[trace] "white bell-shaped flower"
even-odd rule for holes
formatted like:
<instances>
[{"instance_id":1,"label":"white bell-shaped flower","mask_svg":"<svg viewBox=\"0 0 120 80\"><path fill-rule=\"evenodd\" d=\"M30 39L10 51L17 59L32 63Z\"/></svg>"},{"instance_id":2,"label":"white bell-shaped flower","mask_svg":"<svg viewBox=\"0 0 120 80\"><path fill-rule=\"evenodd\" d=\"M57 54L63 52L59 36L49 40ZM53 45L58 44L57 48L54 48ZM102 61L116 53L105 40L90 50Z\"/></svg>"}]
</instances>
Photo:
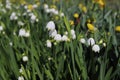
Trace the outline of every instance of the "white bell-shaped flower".
<instances>
[{"instance_id":1,"label":"white bell-shaped flower","mask_svg":"<svg viewBox=\"0 0 120 80\"><path fill-rule=\"evenodd\" d=\"M98 52L99 54L100 49L99 45L95 45L97 44L93 45L92 49L94 52Z\"/></svg>"},{"instance_id":2,"label":"white bell-shaped flower","mask_svg":"<svg viewBox=\"0 0 120 80\"><path fill-rule=\"evenodd\" d=\"M58 35L55 35L54 40L59 41L63 40L62 39L61 35L60 34L56 34Z\"/></svg>"},{"instance_id":3,"label":"white bell-shaped flower","mask_svg":"<svg viewBox=\"0 0 120 80\"><path fill-rule=\"evenodd\" d=\"M46 26L47 29L50 30L54 30L55 28L55 23L53 21L49 21Z\"/></svg>"},{"instance_id":4,"label":"white bell-shaped flower","mask_svg":"<svg viewBox=\"0 0 120 80\"><path fill-rule=\"evenodd\" d=\"M88 45L92 45L91 46L95 44L95 40L93 38L89 38L87 42L88 42Z\"/></svg>"},{"instance_id":5,"label":"white bell-shaped flower","mask_svg":"<svg viewBox=\"0 0 120 80\"><path fill-rule=\"evenodd\" d=\"M86 40L83 38L81 38L80 41L83 45L84 44L86 43Z\"/></svg>"},{"instance_id":6,"label":"white bell-shaped flower","mask_svg":"<svg viewBox=\"0 0 120 80\"><path fill-rule=\"evenodd\" d=\"M47 40L46 42L46 46L50 48L52 47L52 44L50 40Z\"/></svg>"}]
</instances>

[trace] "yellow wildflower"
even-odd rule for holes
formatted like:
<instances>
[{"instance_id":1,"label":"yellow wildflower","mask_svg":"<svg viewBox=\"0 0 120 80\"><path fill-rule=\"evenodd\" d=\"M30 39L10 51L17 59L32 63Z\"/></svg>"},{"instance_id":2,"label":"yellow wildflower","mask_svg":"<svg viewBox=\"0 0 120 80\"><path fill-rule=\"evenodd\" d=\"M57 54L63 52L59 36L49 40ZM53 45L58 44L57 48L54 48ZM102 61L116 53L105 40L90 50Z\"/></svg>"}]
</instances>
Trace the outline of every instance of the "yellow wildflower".
<instances>
[{"instance_id":1,"label":"yellow wildflower","mask_svg":"<svg viewBox=\"0 0 120 80\"><path fill-rule=\"evenodd\" d=\"M87 12L87 8L84 6L83 5L82 9L85 14Z\"/></svg>"},{"instance_id":2,"label":"yellow wildflower","mask_svg":"<svg viewBox=\"0 0 120 80\"><path fill-rule=\"evenodd\" d=\"M33 10L33 5L29 4L28 7L29 10Z\"/></svg>"},{"instance_id":3,"label":"yellow wildflower","mask_svg":"<svg viewBox=\"0 0 120 80\"><path fill-rule=\"evenodd\" d=\"M87 23L87 26L90 31L94 31L95 29L94 25L89 23Z\"/></svg>"},{"instance_id":4,"label":"yellow wildflower","mask_svg":"<svg viewBox=\"0 0 120 80\"><path fill-rule=\"evenodd\" d=\"M86 5L85 7L84 5L80 3L79 5L78 5L81 10L82 8L82 10L85 14L87 11Z\"/></svg>"},{"instance_id":5,"label":"yellow wildflower","mask_svg":"<svg viewBox=\"0 0 120 80\"><path fill-rule=\"evenodd\" d=\"M93 3L98 3L99 4L101 8L103 8L105 4L105 1L103 0L93 0Z\"/></svg>"},{"instance_id":6,"label":"yellow wildflower","mask_svg":"<svg viewBox=\"0 0 120 80\"><path fill-rule=\"evenodd\" d=\"M105 4L103 0L99 0L98 3L101 7L104 7Z\"/></svg>"},{"instance_id":7,"label":"yellow wildflower","mask_svg":"<svg viewBox=\"0 0 120 80\"><path fill-rule=\"evenodd\" d=\"M73 17L74 16L76 18L80 17L79 16L79 14L78 13L74 13Z\"/></svg>"},{"instance_id":8,"label":"yellow wildflower","mask_svg":"<svg viewBox=\"0 0 120 80\"><path fill-rule=\"evenodd\" d=\"M68 21L70 22L70 25L74 25L74 21L72 20Z\"/></svg>"},{"instance_id":9,"label":"yellow wildflower","mask_svg":"<svg viewBox=\"0 0 120 80\"><path fill-rule=\"evenodd\" d=\"M120 26L116 26L115 31L120 32Z\"/></svg>"}]
</instances>

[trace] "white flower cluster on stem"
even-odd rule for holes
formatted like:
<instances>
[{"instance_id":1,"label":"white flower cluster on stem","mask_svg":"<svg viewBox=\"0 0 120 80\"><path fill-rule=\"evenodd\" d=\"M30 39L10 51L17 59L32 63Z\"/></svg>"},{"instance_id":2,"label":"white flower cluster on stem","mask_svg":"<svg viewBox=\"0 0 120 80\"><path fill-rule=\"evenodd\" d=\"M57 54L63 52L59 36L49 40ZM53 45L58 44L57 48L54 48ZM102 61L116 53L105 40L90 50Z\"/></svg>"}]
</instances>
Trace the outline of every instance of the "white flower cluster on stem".
<instances>
[{"instance_id":1,"label":"white flower cluster on stem","mask_svg":"<svg viewBox=\"0 0 120 80\"><path fill-rule=\"evenodd\" d=\"M67 35L63 35L63 36L57 32L57 30L55 28L55 23L53 21L49 21L46 26L47 30L49 31L49 35L53 40L57 42L64 41L68 41L69 39ZM50 48L51 48L52 44L50 40L47 40L46 42L46 46Z\"/></svg>"},{"instance_id":2,"label":"white flower cluster on stem","mask_svg":"<svg viewBox=\"0 0 120 80\"><path fill-rule=\"evenodd\" d=\"M89 38L87 42L88 42L88 45L92 46L92 50L95 52L98 52L99 54L100 50L100 46L96 44L95 45L95 40L93 38Z\"/></svg>"},{"instance_id":3,"label":"white flower cluster on stem","mask_svg":"<svg viewBox=\"0 0 120 80\"><path fill-rule=\"evenodd\" d=\"M74 31L72 28L71 33L72 39L76 39L75 29Z\"/></svg>"},{"instance_id":4,"label":"white flower cluster on stem","mask_svg":"<svg viewBox=\"0 0 120 80\"><path fill-rule=\"evenodd\" d=\"M61 17L65 16L64 15L63 11L61 14L58 10L57 10L54 8L48 8L50 7L46 4L44 4L44 9L46 13L51 13L55 15L59 15Z\"/></svg>"},{"instance_id":5,"label":"white flower cluster on stem","mask_svg":"<svg viewBox=\"0 0 120 80\"><path fill-rule=\"evenodd\" d=\"M10 18L10 20L17 20L18 18L17 14L14 12L12 12Z\"/></svg>"},{"instance_id":6,"label":"white flower cluster on stem","mask_svg":"<svg viewBox=\"0 0 120 80\"><path fill-rule=\"evenodd\" d=\"M25 28L24 30L23 28L19 30L19 36L24 37L29 37L30 36L30 32L25 30Z\"/></svg>"}]
</instances>

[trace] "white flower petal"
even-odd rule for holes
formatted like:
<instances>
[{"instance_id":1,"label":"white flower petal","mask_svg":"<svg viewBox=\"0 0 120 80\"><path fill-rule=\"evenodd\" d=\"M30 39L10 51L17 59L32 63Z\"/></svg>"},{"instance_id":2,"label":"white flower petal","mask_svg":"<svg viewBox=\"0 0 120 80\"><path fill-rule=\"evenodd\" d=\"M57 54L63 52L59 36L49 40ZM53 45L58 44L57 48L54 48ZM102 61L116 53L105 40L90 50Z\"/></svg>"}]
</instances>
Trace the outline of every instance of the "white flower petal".
<instances>
[{"instance_id":1,"label":"white flower petal","mask_svg":"<svg viewBox=\"0 0 120 80\"><path fill-rule=\"evenodd\" d=\"M46 46L50 48L52 47L52 44L50 40L47 40L46 42Z\"/></svg>"},{"instance_id":2,"label":"white flower petal","mask_svg":"<svg viewBox=\"0 0 120 80\"><path fill-rule=\"evenodd\" d=\"M88 42L88 45L92 45L91 46L95 44L95 40L93 38L89 38L87 42Z\"/></svg>"},{"instance_id":3,"label":"white flower petal","mask_svg":"<svg viewBox=\"0 0 120 80\"><path fill-rule=\"evenodd\" d=\"M28 60L28 56L23 56L23 58L22 58L24 62L27 62Z\"/></svg>"},{"instance_id":4,"label":"white flower petal","mask_svg":"<svg viewBox=\"0 0 120 80\"><path fill-rule=\"evenodd\" d=\"M92 49L94 52L98 52L99 54L100 49L99 45L94 45L92 48Z\"/></svg>"},{"instance_id":5,"label":"white flower petal","mask_svg":"<svg viewBox=\"0 0 120 80\"><path fill-rule=\"evenodd\" d=\"M55 23L53 21L49 21L46 26L47 29L50 30L54 30L55 28Z\"/></svg>"},{"instance_id":6,"label":"white flower petal","mask_svg":"<svg viewBox=\"0 0 120 80\"><path fill-rule=\"evenodd\" d=\"M54 40L59 41L63 40L62 39L61 35L60 34L56 34L58 35L55 35Z\"/></svg>"},{"instance_id":7,"label":"white flower petal","mask_svg":"<svg viewBox=\"0 0 120 80\"><path fill-rule=\"evenodd\" d=\"M86 41L83 37L82 39L81 37L80 42L84 44L85 42L86 44Z\"/></svg>"}]
</instances>

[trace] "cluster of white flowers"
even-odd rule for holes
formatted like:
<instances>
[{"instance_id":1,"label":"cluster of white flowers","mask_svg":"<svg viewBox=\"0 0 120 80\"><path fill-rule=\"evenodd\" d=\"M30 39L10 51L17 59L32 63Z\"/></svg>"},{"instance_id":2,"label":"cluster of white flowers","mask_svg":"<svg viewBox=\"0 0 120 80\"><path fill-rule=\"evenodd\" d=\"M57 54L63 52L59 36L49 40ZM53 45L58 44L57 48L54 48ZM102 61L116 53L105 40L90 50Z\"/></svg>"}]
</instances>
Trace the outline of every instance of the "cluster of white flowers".
<instances>
[{"instance_id":1,"label":"cluster of white flowers","mask_svg":"<svg viewBox=\"0 0 120 80\"><path fill-rule=\"evenodd\" d=\"M99 54L100 50L100 46L96 44L95 45L95 40L93 38L89 38L87 42L89 46L90 44L92 46L92 50L95 52L98 52Z\"/></svg>"},{"instance_id":2,"label":"cluster of white flowers","mask_svg":"<svg viewBox=\"0 0 120 80\"><path fill-rule=\"evenodd\" d=\"M33 23L38 22L39 21L36 15L30 10L29 10L27 5L25 5L24 8L26 12L25 12L21 15L26 16L28 15L30 18L30 22ZM31 6L34 8L36 8L39 7L35 4Z\"/></svg>"},{"instance_id":3,"label":"cluster of white flowers","mask_svg":"<svg viewBox=\"0 0 120 80\"><path fill-rule=\"evenodd\" d=\"M58 34L56 29L55 28L55 23L53 21L49 21L46 26L46 27L49 32L49 36L53 38L54 40L58 42L63 41L69 41L69 39L67 35L63 35L63 36L60 34ZM50 47L51 49L52 44L50 40L47 40L46 43L47 47Z\"/></svg>"},{"instance_id":4,"label":"cluster of white flowers","mask_svg":"<svg viewBox=\"0 0 120 80\"><path fill-rule=\"evenodd\" d=\"M48 8L50 7L46 4L44 4L44 9L46 13L51 13L55 15L60 15L60 17L63 17L64 15L63 11L61 14L58 10L57 10L54 8Z\"/></svg>"},{"instance_id":5,"label":"cluster of white flowers","mask_svg":"<svg viewBox=\"0 0 120 80\"><path fill-rule=\"evenodd\" d=\"M61 34L56 34L54 38L54 40L59 41L63 40L62 39L62 38Z\"/></svg>"},{"instance_id":6,"label":"cluster of white flowers","mask_svg":"<svg viewBox=\"0 0 120 80\"><path fill-rule=\"evenodd\" d=\"M24 80L24 77L23 76L19 76L18 79L19 80Z\"/></svg>"},{"instance_id":7,"label":"cluster of white flowers","mask_svg":"<svg viewBox=\"0 0 120 80\"><path fill-rule=\"evenodd\" d=\"M67 35L63 35L62 37L62 41L69 41L69 39Z\"/></svg>"},{"instance_id":8,"label":"cluster of white flowers","mask_svg":"<svg viewBox=\"0 0 120 80\"><path fill-rule=\"evenodd\" d=\"M33 13L30 17L30 19L31 23L38 22L38 20L34 14Z\"/></svg>"},{"instance_id":9,"label":"cluster of white flowers","mask_svg":"<svg viewBox=\"0 0 120 80\"><path fill-rule=\"evenodd\" d=\"M80 41L83 45L84 44L87 42L88 45L92 47L92 49L94 52L98 52L99 54L100 50L100 46L96 44L95 45L95 40L93 38L89 38L86 42L85 38L81 38Z\"/></svg>"},{"instance_id":10,"label":"cluster of white flowers","mask_svg":"<svg viewBox=\"0 0 120 80\"><path fill-rule=\"evenodd\" d=\"M19 30L19 36L20 36L23 37L21 36L25 37L29 37L30 36L30 32L25 30L25 28L24 30L23 28Z\"/></svg>"},{"instance_id":11,"label":"cluster of white flowers","mask_svg":"<svg viewBox=\"0 0 120 80\"><path fill-rule=\"evenodd\" d=\"M12 12L10 18L10 20L17 20L18 18L17 14L14 12Z\"/></svg>"},{"instance_id":12,"label":"cluster of white flowers","mask_svg":"<svg viewBox=\"0 0 120 80\"><path fill-rule=\"evenodd\" d=\"M76 39L76 35L74 30L72 28L71 33L72 39Z\"/></svg>"},{"instance_id":13,"label":"cluster of white flowers","mask_svg":"<svg viewBox=\"0 0 120 80\"><path fill-rule=\"evenodd\" d=\"M11 9L11 4L9 0L6 0L6 7L7 9Z\"/></svg>"}]
</instances>

